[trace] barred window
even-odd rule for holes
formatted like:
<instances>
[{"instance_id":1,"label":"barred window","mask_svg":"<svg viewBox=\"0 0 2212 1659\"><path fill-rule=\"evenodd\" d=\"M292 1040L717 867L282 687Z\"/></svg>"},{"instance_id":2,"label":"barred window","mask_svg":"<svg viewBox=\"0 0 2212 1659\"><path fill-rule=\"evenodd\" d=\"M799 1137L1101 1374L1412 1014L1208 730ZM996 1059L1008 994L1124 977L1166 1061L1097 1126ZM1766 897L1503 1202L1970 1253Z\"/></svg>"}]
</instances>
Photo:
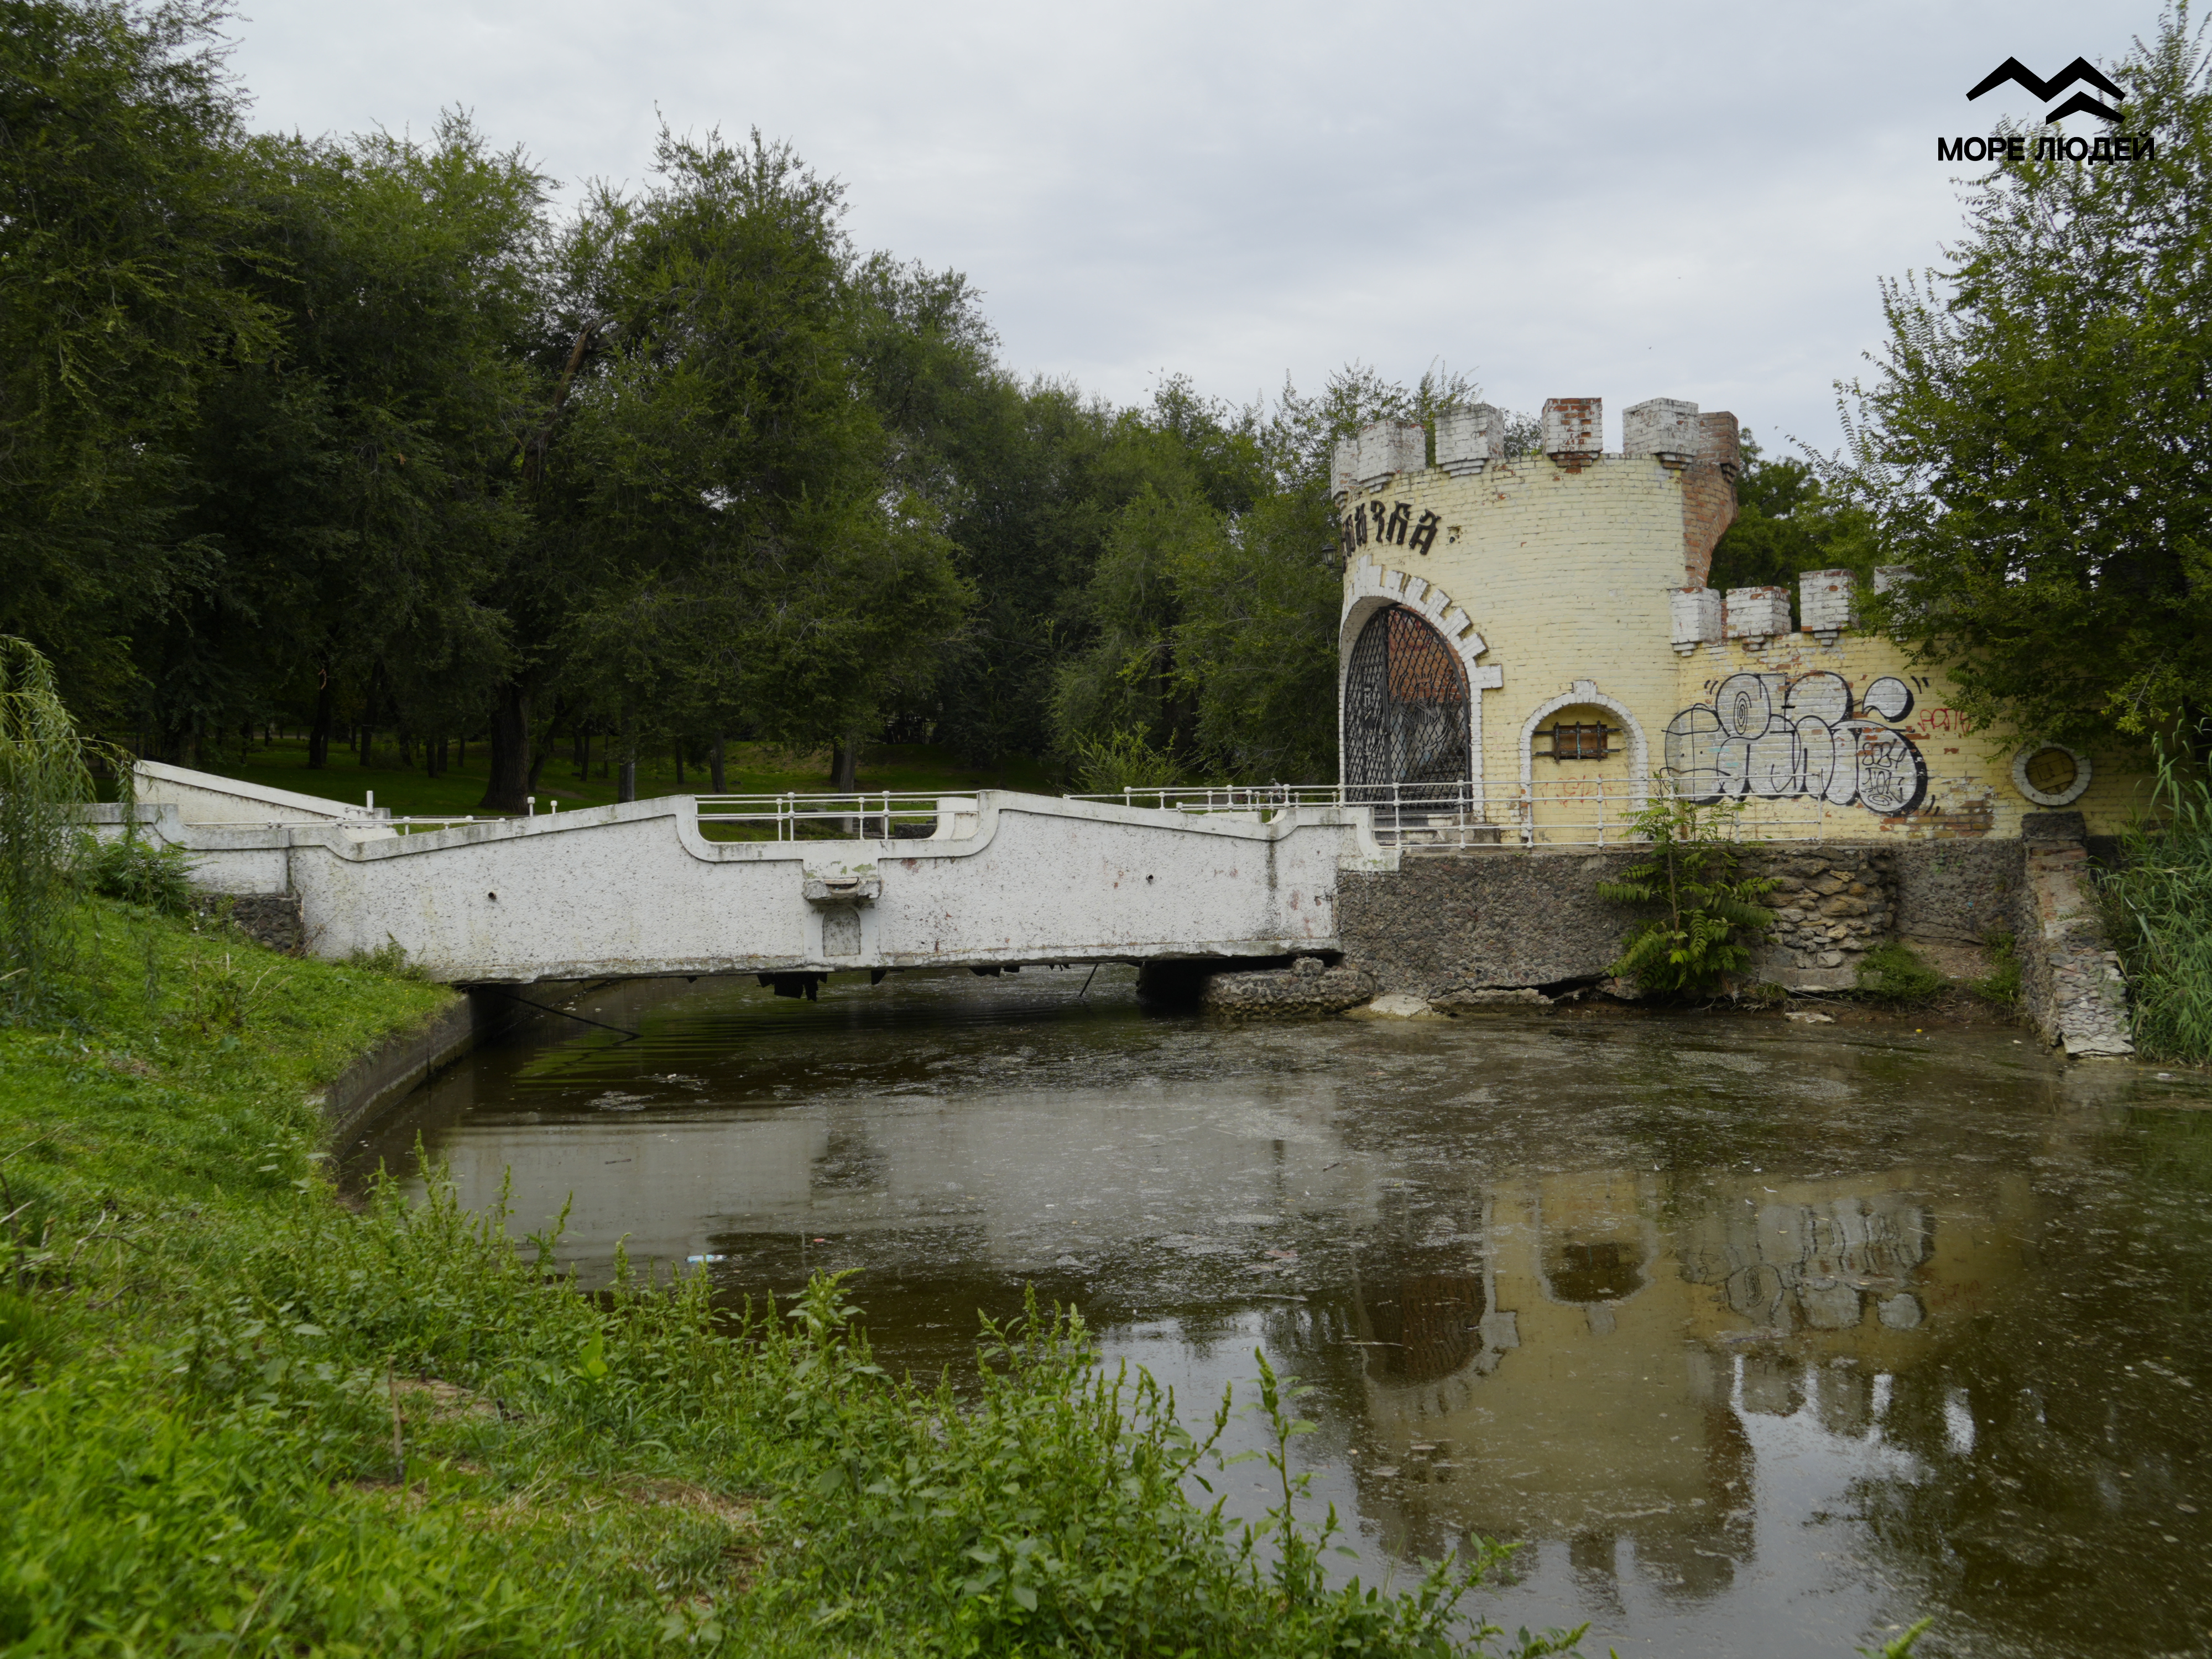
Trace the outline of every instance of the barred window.
<instances>
[{"instance_id":1,"label":"barred window","mask_svg":"<svg viewBox=\"0 0 2212 1659\"><path fill-rule=\"evenodd\" d=\"M1603 759L1608 752L1608 728L1600 724L1559 724L1552 729L1552 755L1556 759Z\"/></svg>"}]
</instances>

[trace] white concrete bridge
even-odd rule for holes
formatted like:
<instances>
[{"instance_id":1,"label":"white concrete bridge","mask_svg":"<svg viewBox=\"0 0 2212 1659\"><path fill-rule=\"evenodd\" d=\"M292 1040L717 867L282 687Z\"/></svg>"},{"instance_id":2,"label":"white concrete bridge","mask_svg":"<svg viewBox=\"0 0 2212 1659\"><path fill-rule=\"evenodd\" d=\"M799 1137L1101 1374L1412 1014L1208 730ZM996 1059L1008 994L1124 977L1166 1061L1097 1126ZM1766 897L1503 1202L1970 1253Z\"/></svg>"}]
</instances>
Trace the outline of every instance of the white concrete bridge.
<instances>
[{"instance_id":1,"label":"white concrete bridge","mask_svg":"<svg viewBox=\"0 0 2212 1659\"><path fill-rule=\"evenodd\" d=\"M459 983L745 973L803 976L842 970L1187 958L1245 959L1339 950L1336 890L1341 870L1395 867L1396 856L1376 843L1367 808L1326 805L1206 814L997 791L949 799L860 798L833 820L840 839L799 839L825 817L790 811L718 811L716 799L678 797L512 819L420 825L363 809L148 762L140 766L138 815L146 833L191 853L197 885L230 895L296 895L310 954L337 958L396 944L433 976ZM750 833L775 839L716 840L715 833Z\"/></svg>"}]
</instances>

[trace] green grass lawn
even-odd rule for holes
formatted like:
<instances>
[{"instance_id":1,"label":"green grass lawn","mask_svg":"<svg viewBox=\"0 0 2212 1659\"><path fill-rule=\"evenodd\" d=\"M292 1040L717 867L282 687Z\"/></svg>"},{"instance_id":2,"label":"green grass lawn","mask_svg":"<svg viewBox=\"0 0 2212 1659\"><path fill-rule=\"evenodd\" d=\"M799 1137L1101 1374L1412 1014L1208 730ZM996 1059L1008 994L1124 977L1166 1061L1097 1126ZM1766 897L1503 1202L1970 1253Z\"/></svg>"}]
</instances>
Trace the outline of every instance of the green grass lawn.
<instances>
[{"instance_id":1,"label":"green grass lawn","mask_svg":"<svg viewBox=\"0 0 2212 1659\"><path fill-rule=\"evenodd\" d=\"M476 813L486 785L489 747L481 743L469 744L467 760L434 780L398 763L397 750L387 745L372 750L372 765L362 767L352 751L336 750L325 769L309 769L304 740L281 738L271 747L254 746L242 761L234 749L210 756L200 769L260 785L359 805L373 792L375 804L398 816L458 816ZM858 783L863 791L927 793L1001 788L1058 794L1063 787L1043 765L1019 756L984 768L963 765L951 749L937 745L884 745L864 748ZM804 757L754 744L729 745L724 781L730 793L824 793L830 789L828 754ZM617 798L611 768L603 775L599 746L595 744L590 779L580 780L566 744L557 749L543 767L537 793L540 811L610 805ZM705 768L688 765L679 787L672 758L665 754L640 760L637 790L640 798L708 792L711 784Z\"/></svg>"},{"instance_id":2,"label":"green grass lawn","mask_svg":"<svg viewBox=\"0 0 2212 1659\"><path fill-rule=\"evenodd\" d=\"M844 1286L821 1278L792 1306L718 1307L703 1275L637 1273L587 1296L492 1217L465 1213L434 1171L428 1202L411 1206L392 1186L345 1198L331 1187L319 1092L361 1048L449 1005L452 993L375 968L278 957L206 918L171 917L103 900L81 907L74 959L0 1040L0 1652L124 1659L180 1654L465 1659L718 1654L758 1659L1006 1659L1042 1654L1271 1659L1555 1652L1540 1638L1458 1648L1445 1577L1406 1595L1328 1588L1311 1526L1252 1532L1210 1509L1196 1480L1223 1475L1147 1380L1106 1373L1079 1322L1044 1313L992 1343L968 1392L890 1377L872 1359ZM1287 1401L1270 1395L1275 1448L1296 1432ZM1182 1414L1203 1436L1211 1402L1190 1401ZM863 1280L852 1301L897 1291Z\"/></svg>"}]
</instances>

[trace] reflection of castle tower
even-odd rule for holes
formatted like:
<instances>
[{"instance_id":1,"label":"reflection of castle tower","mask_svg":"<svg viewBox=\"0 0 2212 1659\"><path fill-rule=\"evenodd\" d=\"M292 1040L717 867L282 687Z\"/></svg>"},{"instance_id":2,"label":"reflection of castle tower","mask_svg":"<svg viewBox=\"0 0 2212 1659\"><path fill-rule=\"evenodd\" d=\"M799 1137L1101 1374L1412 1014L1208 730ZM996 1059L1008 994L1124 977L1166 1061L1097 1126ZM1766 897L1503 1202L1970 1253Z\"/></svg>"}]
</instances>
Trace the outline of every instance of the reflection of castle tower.
<instances>
[{"instance_id":1,"label":"reflection of castle tower","mask_svg":"<svg viewBox=\"0 0 2212 1659\"><path fill-rule=\"evenodd\" d=\"M1691 1282L1720 1285L1730 1310L1760 1324L1785 1328L1800 1322L1816 1329L1846 1330L1862 1323L1864 1303L1873 1304L1881 1325L1906 1331L1920 1325L1926 1311L1907 1281L1929 1252L1933 1223L1922 1207L1899 1193L1885 1193L1869 1200L1849 1194L1816 1204L1757 1201L1750 1196L1701 1214L1686 1228L1680 1245L1684 1274Z\"/></svg>"},{"instance_id":2,"label":"reflection of castle tower","mask_svg":"<svg viewBox=\"0 0 2212 1659\"><path fill-rule=\"evenodd\" d=\"M1819 1431L1856 1440L1870 1431L1892 1373L1920 1364L1954 1316L1980 1312L2020 1267L2002 1227L1936 1227L1909 1171L1881 1182L1802 1182L1668 1192L1657 1176L1601 1171L1498 1183L1486 1195L1479 1237L1451 1240L1455 1265L1413 1228L1368 1242L1355 1291L1358 1322L1365 1349L1366 1410L1388 1476L1362 1473L1361 1506L1395 1533L1436 1548L1447 1530L1571 1541L1569 1568L1596 1586L1630 1553L1638 1574L1676 1599L1692 1599L1723 1589L1751 1554L1754 1422L1803 1412ZM1994 1212L2012 1212L2027 1197L2000 1182Z\"/></svg>"},{"instance_id":3,"label":"reflection of castle tower","mask_svg":"<svg viewBox=\"0 0 2212 1659\"><path fill-rule=\"evenodd\" d=\"M1492 1190L1467 1277L1482 1287L1482 1330L1462 1334L1469 1358L1458 1372L1437 1374L1437 1343L1370 1350L1367 1370L1370 1418L1397 1480L1362 1497L1371 1514L1449 1509L1459 1526L1494 1536L1571 1536L1589 1560L1610 1559L1616 1536L1633 1535L1638 1559L1686 1593L1722 1582L1744 1550L1727 1536L1745 1449L1726 1407L1727 1375L1712 1355L1682 1340L1697 1290L1662 1267L1655 1178L1600 1172L1500 1185ZM1362 1327L1385 1341L1409 1295L1439 1308L1431 1263L1368 1249L1357 1289Z\"/></svg>"}]
</instances>

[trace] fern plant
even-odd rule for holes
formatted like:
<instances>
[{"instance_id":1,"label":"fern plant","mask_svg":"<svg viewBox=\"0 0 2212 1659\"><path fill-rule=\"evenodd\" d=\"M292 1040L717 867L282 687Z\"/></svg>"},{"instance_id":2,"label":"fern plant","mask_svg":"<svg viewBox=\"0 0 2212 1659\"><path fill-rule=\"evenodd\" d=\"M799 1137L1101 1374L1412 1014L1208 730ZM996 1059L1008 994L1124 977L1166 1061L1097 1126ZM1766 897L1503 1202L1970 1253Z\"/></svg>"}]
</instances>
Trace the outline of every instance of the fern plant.
<instances>
[{"instance_id":1,"label":"fern plant","mask_svg":"<svg viewBox=\"0 0 2212 1659\"><path fill-rule=\"evenodd\" d=\"M1742 807L1741 803L1707 806L1668 796L1654 800L1635 820L1636 832L1650 844L1650 855L1628 868L1621 880L1598 884L1599 896L1616 902L1656 908L1656 913L1631 929L1610 973L1632 981L1645 993L1691 995L1718 988L1724 978L1748 964L1750 951L1743 936L1755 934L1773 923L1774 913L1758 902L1777 885L1773 878L1739 876L1740 847L1720 830Z\"/></svg>"}]
</instances>

